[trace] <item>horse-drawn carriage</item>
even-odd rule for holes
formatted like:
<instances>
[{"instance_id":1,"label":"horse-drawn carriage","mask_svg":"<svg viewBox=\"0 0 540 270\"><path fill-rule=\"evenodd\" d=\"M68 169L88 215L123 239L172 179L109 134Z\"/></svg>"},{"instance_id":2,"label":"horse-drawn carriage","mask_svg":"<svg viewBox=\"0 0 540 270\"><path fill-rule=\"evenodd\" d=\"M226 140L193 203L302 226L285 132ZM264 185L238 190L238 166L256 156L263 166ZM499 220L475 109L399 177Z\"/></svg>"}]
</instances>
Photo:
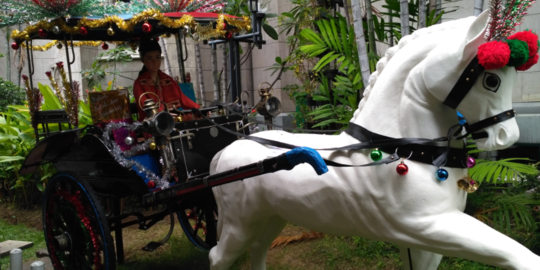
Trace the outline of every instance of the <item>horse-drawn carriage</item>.
<instances>
[{"instance_id":1,"label":"horse-drawn carriage","mask_svg":"<svg viewBox=\"0 0 540 270\"><path fill-rule=\"evenodd\" d=\"M219 106L190 111L175 111L181 114L190 113L198 117L190 121L182 121L181 117L174 117L168 112L159 112L159 100L152 96L140 105L146 113L146 118L133 121L137 114L137 104L130 104L128 91L91 92L89 97L94 124L79 128L70 114L69 105L63 110L31 112L37 143L21 167L20 174L32 173L42 164L53 163L58 171L48 182L43 199L43 225L48 251L55 269L115 269L117 263L124 263L122 229L135 224L143 231L170 215L170 230L162 241L150 243L143 249L153 251L170 237L174 227L175 216L191 242L200 249L207 250L216 245L218 210L210 187L290 167L285 156L269 159L220 174L209 175L210 162L215 154L243 135L248 135L246 114L240 111L230 115L228 106ZM176 35L179 49L186 30L199 38L211 38L214 44L229 42L231 50L231 80L235 82L231 99L237 99L239 91L240 69L235 66L239 58L239 42L249 42L259 46L265 43L262 39L261 24L264 14L253 12L252 22L249 17L240 18L216 13L170 13L162 14L155 10L146 10L139 14L102 17L75 17L39 22L14 35L14 47L25 46L28 53L29 73L25 80L30 91L34 90L32 76L34 72L32 51L44 46L32 46L32 39L58 40L51 43L63 44L66 52L67 77L62 64L57 65L63 76L65 87L73 86L71 69L74 59L73 47L82 41L129 43L133 48L141 38L154 39L164 36ZM135 197L139 208L158 207L159 212L146 216L139 211L121 213L121 199L130 196ZM183 79L183 56L178 57ZM59 131L51 132L50 125L57 125ZM213 117L205 116L213 110ZM112 120L110 115L120 115ZM110 233L114 231L115 243ZM239 133L224 132L228 129ZM240 37L242 31L249 32Z\"/></svg>"}]
</instances>

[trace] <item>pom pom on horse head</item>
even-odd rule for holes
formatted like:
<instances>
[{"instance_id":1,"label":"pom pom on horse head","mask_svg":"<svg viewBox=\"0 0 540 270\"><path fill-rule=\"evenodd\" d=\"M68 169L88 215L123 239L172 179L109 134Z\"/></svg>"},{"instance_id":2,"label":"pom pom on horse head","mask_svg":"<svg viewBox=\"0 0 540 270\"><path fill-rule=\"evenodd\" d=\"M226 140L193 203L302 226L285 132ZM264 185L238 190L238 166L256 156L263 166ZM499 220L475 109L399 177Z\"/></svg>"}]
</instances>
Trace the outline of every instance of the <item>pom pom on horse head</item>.
<instances>
[{"instance_id":1,"label":"pom pom on horse head","mask_svg":"<svg viewBox=\"0 0 540 270\"><path fill-rule=\"evenodd\" d=\"M347 131L337 136L324 136L309 134L293 134L280 131L260 132L256 136L276 141L319 149L332 149L319 151L326 160L349 164L364 164L372 162L370 152L374 148L358 147L353 150L334 150L352 145L375 145L383 152L381 161L391 159L397 155L403 159L397 174L395 164L361 167L330 167L328 173L318 176L308 165L300 165L291 170L263 175L213 188L220 214L218 224L219 244L210 251L211 270L226 269L244 252L251 249L252 269L265 269L266 253L273 240L277 237L288 221L319 232L347 236L358 236L395 243L399 245L405 269L436 269L443 255L463 258L508 269L540 269L540 257L513 240L462 212L466 203L466 192L458 187L457 182L467 175L466 151L459 133L455 128L458 122L455 110L462 112L469 124L464 128L476 141L479 148L489 150L509 147L519 138L519 131L511 108L512 90L516 74L516 67L531 66L538 60L537 54L538 48L530 48L530 38L517 37L522 49L529 47L529 55L516 53L511 41L493 34L494 25L486 12L477 18L473 17L449 22L423 29L401 39L399 45L389 49L370 78L370 83ZM223 171L281 154L285 149L263 145L251 140L238 140L215 156L211 166L211 173Z\"/></svg>"}]
</instances>

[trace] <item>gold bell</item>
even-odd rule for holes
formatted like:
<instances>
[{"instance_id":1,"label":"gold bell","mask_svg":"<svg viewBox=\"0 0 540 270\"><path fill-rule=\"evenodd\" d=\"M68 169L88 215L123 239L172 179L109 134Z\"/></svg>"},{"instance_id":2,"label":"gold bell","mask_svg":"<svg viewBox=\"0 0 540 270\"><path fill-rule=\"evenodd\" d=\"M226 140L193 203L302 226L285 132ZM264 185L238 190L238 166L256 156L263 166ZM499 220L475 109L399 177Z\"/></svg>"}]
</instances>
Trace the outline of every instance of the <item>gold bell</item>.
<instances>
[{"instance_id":1,"label":"gold bell","mask_svg":"<svg viewBox=\"0 0 540 270\"><path fill-rule=\"evenodd\" d=\"M458 180L457 184L459 188L467 192L468 193L473 193L478 190L479 185L477 182L468 176L467 176L462 179Z\"/></svg>"},{"instance_id":2,"label":"gold bell","mask_svg":"<svg viewBox=\"0 0 540 270\"><path fill-rule=\"evenodd\" d=\"M180 115L178 115L175 119L176 122L182 122L183 120L182 116Z\"/></svg>"},{"instance_id":3,"label":"gold bell","mask_svg":"<svg viewBox=\"0 0 540 270\"><path fill-rule=\"evenodd\" d=\"M149 147L151 150L155 150L156 149L156 145L153 141L152 143L150 143Z\"/></svg>"},{"instance_id":4,"label":"gold bell","mask_svg":"<svg viewBox=\"0 0 540 270\"><path fill-rule=\"evenodd\" d=\"M115 32L112 27L109 27L107 30L107 34L110 36L114 36L115 34Z\"/></svg>"}]
</instances>

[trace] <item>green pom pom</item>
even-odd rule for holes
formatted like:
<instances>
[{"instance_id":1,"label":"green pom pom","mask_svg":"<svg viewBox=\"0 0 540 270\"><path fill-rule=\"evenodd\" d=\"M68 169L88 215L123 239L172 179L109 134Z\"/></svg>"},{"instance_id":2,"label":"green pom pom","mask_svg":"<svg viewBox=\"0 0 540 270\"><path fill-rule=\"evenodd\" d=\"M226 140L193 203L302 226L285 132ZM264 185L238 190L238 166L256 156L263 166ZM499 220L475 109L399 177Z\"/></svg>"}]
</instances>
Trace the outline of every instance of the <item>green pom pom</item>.
<instances>
[{"instance_id":1,"label":"green pom pom","mask_svg":"<svg viewBox=\"0 0 540 270\"><path fill-rule=\"evenodd\" d=\"M529 54L528 46L526 42L518 40L508 40L506 41L509 46L511 51L510 60L508 64L506 65L516 67L524 64L527 62Z\"/></svg>"}]
</instances>

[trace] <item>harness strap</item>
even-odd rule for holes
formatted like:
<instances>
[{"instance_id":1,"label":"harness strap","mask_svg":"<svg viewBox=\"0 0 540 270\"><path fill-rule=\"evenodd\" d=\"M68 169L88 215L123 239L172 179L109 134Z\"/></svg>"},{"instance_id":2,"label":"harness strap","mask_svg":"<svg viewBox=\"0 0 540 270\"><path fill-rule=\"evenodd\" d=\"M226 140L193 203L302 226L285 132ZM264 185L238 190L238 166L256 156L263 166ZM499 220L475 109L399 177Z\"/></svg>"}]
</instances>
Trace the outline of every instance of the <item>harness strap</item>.
<instances>
[{"instance_id":1,"label":"harness strap","mask_svg":"<svg viewBox=\"0 0 540 270\"><path fill-rule=\"evenodd\" d=\"M480 63L479 65L479 60L476 55L473 60L467 66L443 103L453 109L456 109L461 102L468 93L472 88L479 77L485 69Z\"/></svg>"},{"instance_id":2,"label":"harness strap","mask_svg":"<svg viewBox=\"0 0 540 270\"><path fill-rule=\"evenodd\" d=\"M360 167L387 164L399 160L399 157L407 157L411 155L411 151L413 152L410 159L431 165L434 159L446 152L446 146L438 146L449 139L443 137L436 139L408 138L394 139L373 133L364 128L350 122L349 129L353 125L371 133L389 139L362 142L341 147L327 148L314 148L314 150L323 151L339 151L358 150L374 148L379 148L383 151L390 154L390 156L382 160L363 165L350 165L342 164L327 160L325 160L329 166L342 167ZM224 127L213 122L203 114L199 114L206 120L210 122L216 127L230 134L257 142L263 144L288 149L296 148L300 146L263 138L243 134ZM447 162L445 166L450 167L455 167L464 168L465 166L461 159L465 157L466 150L451 148L448 156L452 156L454 160ZM193 109L193 113L200 113L197 109Z\"/></svg>"},{"instance_id":3,"label":"harness strap","mask_svg":"<svg viewBox=\"0 0 540 270\"><path fill-rule=\"evenodd\" d=\"M477 131L496 124L507 120L512 118L516 115L514 110L510 109L494 116L484 119L471 125L465 124L464 127L467 132L467 134L461 137L465 137L470 134L474 140L480 139L489 137L486 132L475 132Z\"/></svg>"}]
</instances>

